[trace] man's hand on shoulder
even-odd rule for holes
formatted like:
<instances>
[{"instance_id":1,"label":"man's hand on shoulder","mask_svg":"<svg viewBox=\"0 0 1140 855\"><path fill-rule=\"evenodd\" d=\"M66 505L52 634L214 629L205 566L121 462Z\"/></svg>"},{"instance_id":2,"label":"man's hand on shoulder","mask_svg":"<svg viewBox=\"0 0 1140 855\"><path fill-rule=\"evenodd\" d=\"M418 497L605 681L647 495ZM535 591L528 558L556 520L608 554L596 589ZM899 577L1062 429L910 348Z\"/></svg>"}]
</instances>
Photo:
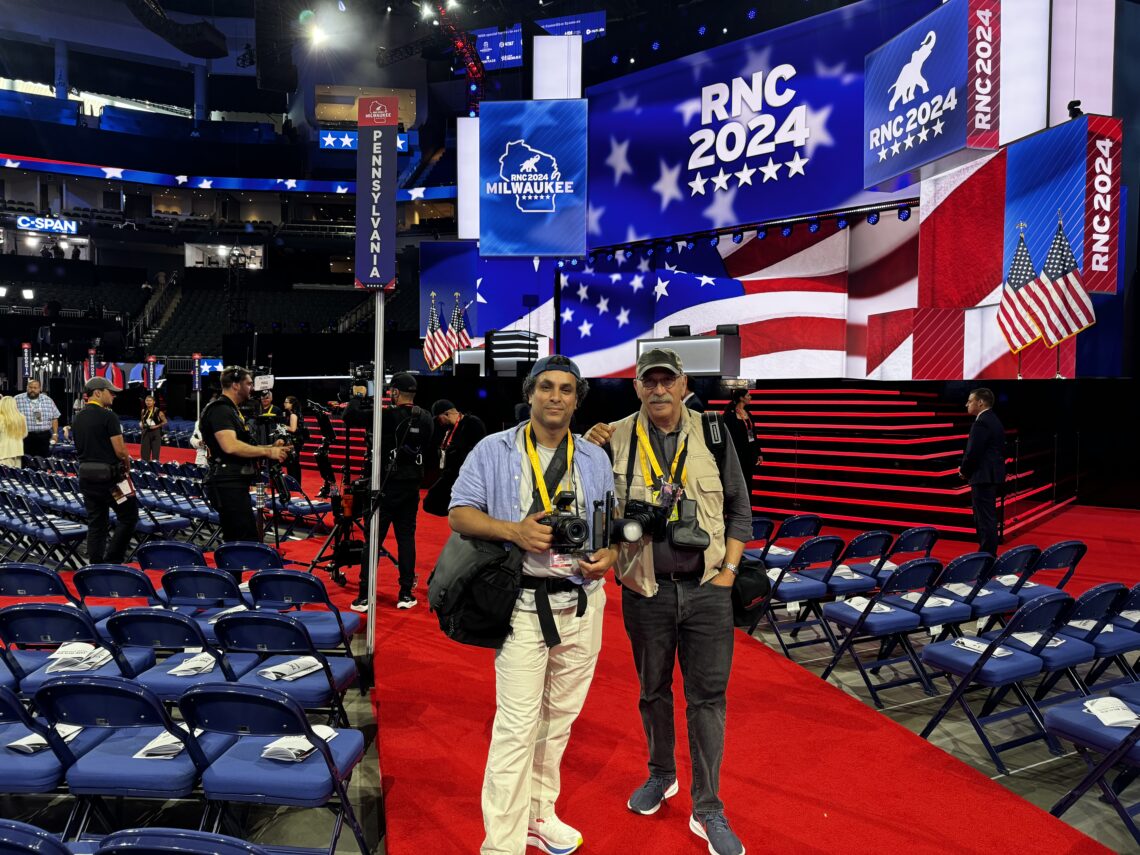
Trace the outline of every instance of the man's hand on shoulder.
<instances>
[{"instance_id":1,"label":"man's hand on shoulder","mask_svg":"<svg viewBox=\"0 0 1140 855\"><path fill-rule=\"evenodd\" d=\"M598 423L592 427L585 435L586 440L596 445L601 446L607 445L614 431L607 423Z\"/></svg>"}]
</instances>

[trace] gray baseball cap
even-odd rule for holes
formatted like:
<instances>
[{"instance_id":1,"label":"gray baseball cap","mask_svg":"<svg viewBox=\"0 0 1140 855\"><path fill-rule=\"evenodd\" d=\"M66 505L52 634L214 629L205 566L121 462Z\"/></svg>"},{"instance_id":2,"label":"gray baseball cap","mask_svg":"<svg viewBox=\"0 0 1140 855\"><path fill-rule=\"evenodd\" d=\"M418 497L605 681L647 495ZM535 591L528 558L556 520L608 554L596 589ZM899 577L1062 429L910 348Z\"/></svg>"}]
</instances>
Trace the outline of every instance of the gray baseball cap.
<instances>
[{"instance_id":1,"label":"gray baseball cap","mask_svg":"<svg viewBox=\"0 0 1140 855\"><path fill-rule=\"evenodd\" d=\"M86 382L84 388L85 392L90 393L99 390L108 390L114 393L120 393L122 390L105 378L97 375Z\"/></svg>"},{"instance_id":2,"label":"gray baseball cap","mask_svg":"<svg viewBox=\"0 0 1140 855\"><path fill-rule=\"evenodd\" d=\"M683 374L683 366L681 358L674 350L662 348L653 348L642 353L636 363L636 376L640 379L647 371L658 368L664 369L678 375Z\"/></svg>"}]
</instances>

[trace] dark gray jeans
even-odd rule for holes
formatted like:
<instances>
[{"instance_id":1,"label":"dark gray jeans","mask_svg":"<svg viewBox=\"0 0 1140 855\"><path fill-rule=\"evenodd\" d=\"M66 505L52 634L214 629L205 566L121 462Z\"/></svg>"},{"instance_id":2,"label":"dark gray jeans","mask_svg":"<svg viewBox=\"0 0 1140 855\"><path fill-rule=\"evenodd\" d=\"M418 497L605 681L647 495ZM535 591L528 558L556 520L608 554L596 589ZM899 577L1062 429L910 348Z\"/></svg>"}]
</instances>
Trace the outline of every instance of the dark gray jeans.
<instances>
[{"instance_id":1,"label":"dark gray jeans","mask_svg":"<svg viewBox=\"0 0 1140 855\"><path fill-rule=\"evenodd\" d=\"M726 691L732 662L734 635L731 588L659 578L659 593L654 597L644 597L623 586L623 617L641 687L639 707L648 742L650 775L666 778L676 777L674 716L672 682L675 664L679 658L686 702L686 714L692 766L692 800L695 813L703 815L724 809L718 795L724 745L726 710Z\"/></svg>"}]
</instances>

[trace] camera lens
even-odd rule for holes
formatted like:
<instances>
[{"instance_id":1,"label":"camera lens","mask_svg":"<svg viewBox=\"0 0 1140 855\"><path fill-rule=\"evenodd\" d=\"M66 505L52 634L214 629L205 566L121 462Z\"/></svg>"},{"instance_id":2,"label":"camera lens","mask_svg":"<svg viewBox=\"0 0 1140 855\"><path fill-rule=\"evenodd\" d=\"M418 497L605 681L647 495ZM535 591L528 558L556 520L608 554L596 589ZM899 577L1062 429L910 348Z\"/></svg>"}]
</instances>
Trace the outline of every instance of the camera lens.
<instances>
[{"instance_id":1,"label":"camera lens","mask_svg":"<svg viewBox=\"0 0 1140 855\"><path fill-rule=\"evenodd\" d=\"M567 543L579 546L585 543L588 537L589 532L587 522L580 518L574 518L560 521L559 530L557 533L559 539Z\"/></svg>"}]
</instances>

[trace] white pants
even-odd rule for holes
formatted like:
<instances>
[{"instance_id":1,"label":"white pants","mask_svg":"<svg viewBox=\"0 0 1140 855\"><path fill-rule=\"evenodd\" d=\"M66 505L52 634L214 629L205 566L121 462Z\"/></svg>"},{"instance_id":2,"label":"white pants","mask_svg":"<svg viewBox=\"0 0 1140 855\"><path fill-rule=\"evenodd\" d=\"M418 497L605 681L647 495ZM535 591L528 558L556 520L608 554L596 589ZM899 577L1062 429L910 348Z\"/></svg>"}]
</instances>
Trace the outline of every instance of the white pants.
<instances>
[{"instance_id":1,"label":"white pants","mask_svg":"<svg viewBox=\"0 0 1140 855\"><path fill-rule=\"evenodd\" d=\"M589 595L586 613L579 619L574 608L553 611L561 643L552 649L546 648L536 612L514 610L512 633L495 657L497 706L482 792L482 806L486 836L480 851L482 855L524 855L529 818L552 816L560 788L560 763L569 738L571 727L585 701L601 647L602 619L606 598L603 585Z\"/></svg>"}]
</instances>

